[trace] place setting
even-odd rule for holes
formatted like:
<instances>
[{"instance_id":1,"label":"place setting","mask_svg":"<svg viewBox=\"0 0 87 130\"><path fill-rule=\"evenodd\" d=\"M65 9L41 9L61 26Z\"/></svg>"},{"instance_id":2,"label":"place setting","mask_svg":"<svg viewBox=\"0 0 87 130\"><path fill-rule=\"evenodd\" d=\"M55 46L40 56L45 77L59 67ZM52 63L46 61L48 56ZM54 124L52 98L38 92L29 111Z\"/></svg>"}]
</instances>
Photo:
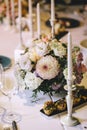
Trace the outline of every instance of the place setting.
<instances>
[{"instance_id":1,"label":"place setting","mask_svg":"<svg viewBox=\"0 0 87 130\"><path fill-rule=\"evenodd\" d=\"M81 26L80 25L80 21L72 18L64 17L56 17L56 23L58 23L58 22L65 26L67 28L73 28ZM46 23L47 26L50 27L51 27L50 22L50 20L47 20Z\"/></svg>"},{"instance_id":2,"label":"place setting","mask_svg":"<svg viewBox=\"0 0 87 130\"><path fill-rule=\"evenodd\" d=\"M55 27L56 38L58 35L59 39L61 38L68 33L68 29L77 28L81 26L82 26L82 22L76 19L68 17L61 17L57 15L55 15L55 25L54 29ZM47 27L51 28L51 26L50 19L48 19L45 23Z\"/></svg>"}]
</instances>

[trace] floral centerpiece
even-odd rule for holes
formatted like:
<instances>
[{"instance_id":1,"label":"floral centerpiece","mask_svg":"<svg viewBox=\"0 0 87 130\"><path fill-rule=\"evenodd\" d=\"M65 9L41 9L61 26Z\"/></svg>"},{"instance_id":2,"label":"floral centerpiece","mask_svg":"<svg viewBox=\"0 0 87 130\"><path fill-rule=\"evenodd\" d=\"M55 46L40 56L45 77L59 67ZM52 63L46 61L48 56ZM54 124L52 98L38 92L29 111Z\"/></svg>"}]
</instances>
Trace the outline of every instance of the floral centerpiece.
<instances>
[{"instance_id":1,"label":"floral centerpiece","mask_svg":"<svg viewBox=\"0 0 87 130\"><path fill-rule=\"evenodd\" d=\"M44 94L51 94L51 96L54 92L56 93L64 89L64 87L67 83L67 44L57 40L58 39L53 39L49 36L42 35L41 38L42 39L36 39L30 43L29 47L25 49L24 53L22 53L19 60L16 64L16 70L15 74L18 82L22 89L28 89L33 91L35 97L37 94L37 92L43 91ZM83 55L80 51L80 48L78 47L75 47L73 48L72 49L73 70L73 84L79 84L81 81L83 77L83 75L87 70L86 66L83 63Z\"/></svg>"}]
</instances>

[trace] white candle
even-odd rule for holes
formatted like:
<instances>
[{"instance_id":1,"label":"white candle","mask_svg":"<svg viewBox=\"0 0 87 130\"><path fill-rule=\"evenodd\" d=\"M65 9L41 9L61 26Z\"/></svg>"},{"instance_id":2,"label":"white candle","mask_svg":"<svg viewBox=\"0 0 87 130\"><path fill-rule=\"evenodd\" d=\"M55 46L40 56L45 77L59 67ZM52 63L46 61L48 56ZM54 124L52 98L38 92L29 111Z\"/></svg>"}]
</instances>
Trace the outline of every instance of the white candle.
<instances>
[{"instance_id":1,"label":"white candle","mask_svg":"<svg viewBox=\"0 0 87 130\"><path fill-rule=\"evenodd\" d=\"M41 34L41 30L40 25L41 27L40 22L40 4L38 2L37 7L37 27L38 39L39 39Z\"/></svg>"},{"instance_id":2,"label":"white candle","mask_svg":"<svg viewBox=\"0 0 87 130\"><path fill-rule=\"evenodd\" d=\"M33 33L33 25L32 12L32 0L29 0L29 12L30 24L30 29L32 39L34 34Z\"/></svg>"},{"instance_id":3,"label":"white candle","mask_svg":"<svg viewBox=\"0 0 87 130\"><path fill-rule=\"evenodd\" d=\"M21 21L22 9L21 0L18 0L18 11L19 23L21 26Z\"/></svg>"},{"instance_id":4,"label":"white candle","mask_svg":"<svg viewBox=\"0 0 87 130\"><path fill-rule=\"evenodd\" d=\"M51 0L51 21L50 21L52 28L52 33L51 31L52 35L52 38L54 38L55 34L55 27L54 29L55 23L55 7L54 0Z\"/></svg>"},{"instance_id":5,"label":"white candle","mask_svg":"<svg viewBox=\"0 0 87 130\"><path fill-rule=\"evenodd\" d=\"M68 34L68 80L72 81L72 41L70 31Z\"/></svg>"},{"instance_id":6,"label":"white candle","mask_svg":"<svg viewBox=\"0 0 87 130\"><path fill-rule=\"evenodd\" d=\"M19 22L18 20L19 24L19 34L20 40L19 38L20 42L20 46L19 44L20 47L18 48L24 49L25 45L24 47L22 36L22 20L21 22L22 14L22 1L20 0L18 0L18 11L19 15L18 13L19 17Z\"/></svg>"},{"instance_id":7,"label":"white candle","mask_svg":"<svg viewBox=\"0 0 87 130\"><path fill-rule=\"evenodd\" d=\"M12 24L15 25L15 21L14 10L14 0L11 0L11 6L12 18Z\"/></svg>"},{"instance_id":8,"label":"white candle","mask_svg":"<svg viewBox=\"0 0 87 130\"><path fill-rule=\"evenodd\" d=\"M8 22L9 26L10 24L10 19L9 6L9 1L7 0L5 0L6 6L6 15Z\"/></svg>"},{"instance_id":9,"label":"white candle","mask_svg":"<svg viewBox=\"0 0 87 130\"><path fill-rule=\"evenodd\" d=\"M55 7L54 0L51 0L51 21L54 21L55 19Z\"/></svg>"}]
</instances>

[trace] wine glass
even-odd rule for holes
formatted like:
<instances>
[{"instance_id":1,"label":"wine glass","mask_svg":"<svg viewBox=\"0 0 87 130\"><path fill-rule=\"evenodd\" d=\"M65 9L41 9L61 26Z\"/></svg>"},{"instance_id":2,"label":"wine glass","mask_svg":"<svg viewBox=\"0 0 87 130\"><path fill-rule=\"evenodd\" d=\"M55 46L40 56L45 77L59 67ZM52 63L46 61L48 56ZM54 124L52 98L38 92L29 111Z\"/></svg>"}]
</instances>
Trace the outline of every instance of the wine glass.
<instances>
[{"instance_id":1,"label":"wine glass","mask_svg":"<svg viewBox=\"0 0 87 130\"><path fill-rule=\"evenodd\" d=\"M1 88L0 86L0 92L5 96L8 98L9 102L8 107L9 105L9 109L7 109L7 111L3 114L2 119L3 122L8 123L12 123L14 121L19 122L21 119L21 115L15 112L13 112L12 103L12 97L16 97L14 95L16 94L14 84L13 86L13 82L10 75L10 78L8 75L7 76L3 70L3 75L5 76L2 77L2 81L4 81L2 84Z\"/></svg>"},{"instance_id":2,"label":"wine glass","mask_svg":"<svg viewBox=\"0 0 87 130\"><path fill-rule=\"evenodd\" d=\"M0 65L0 90L2 88L3 80L3 68L1 63ZM1 105L0 108L0 116L4 114L3 113L5 112L5 110Z\"/></svg>"}]
</instances>

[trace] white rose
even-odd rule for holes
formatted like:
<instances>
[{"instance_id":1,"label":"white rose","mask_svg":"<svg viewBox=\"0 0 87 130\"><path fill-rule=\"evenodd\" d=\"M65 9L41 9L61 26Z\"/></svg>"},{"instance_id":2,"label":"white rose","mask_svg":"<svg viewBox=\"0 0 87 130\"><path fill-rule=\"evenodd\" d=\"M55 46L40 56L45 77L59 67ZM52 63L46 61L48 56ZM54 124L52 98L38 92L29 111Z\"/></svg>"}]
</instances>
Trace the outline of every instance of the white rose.
<instances>
[{"instance_id":1,"label":"white rose","mask_svg":"<svg viewBox=\"0 0 87 130\"><path fill-rule=\"evenodd\" d=\"M53 50L55 55L60 57L64 57L62 56L66 55L66 48L63 47L62 44L58 44L58 47L54 48Z\"/></svg>"},{"instance_id":2,"label":"white rose","mask_svg":"<svg viewBox=\"0 0 87 130\"><path fill-rule=\"evenodd\" d=\"M53 40L52 40L50 44L51 50L53 50L55 55L60 57L64 57L62 56L66 55L66 48L62 45L63 44L55 39Z\"/></svg>"},{"instance_id":3,"label":"white rose","mask_svg":"<svg viewBox=\"0 0 87 130\"><path fill-rule=\"evenodd\" d=\"M42 80L38 77L36 77L36 75L34 73L28 72L25 77L25 83L30 90L33 90L38 88L43 80Z\"/></svg>"},{"instance_id":4,"label":"white rose","mask_svg":"<svg viewBox=\"0 0 87 130\"><path fill-rule=\"evenodd\" d=\"M21 55L19 62L21 69L29 70L30 71L32 69L33 65L32 66L30 59L29 61L28 53L27 53L23 55Z\"/></svg>"},{"instance_id":5,"label":"white rose","mask_svg":"<svg viewBox=\"0 0 87 130\"><path fill-rule=\"evenodd\" d=\"M48 44L47 44L43 42L39 42L41 43L37 43L35 49L36 47L36 52L39 56L43 56L48 53Z\"/></svg>"},{"instance_id":6,"label":"white rose","mask_svg":"<svg viewBox=\"0 0 87 130\"><path fill-rule=\"evenodd\" d=\"M16 77L17 83L20 88L24 90L25 88L25 84L24 80L20 74L20 73L21 72L17 73Z\"/></svg>"}]
</instances>

